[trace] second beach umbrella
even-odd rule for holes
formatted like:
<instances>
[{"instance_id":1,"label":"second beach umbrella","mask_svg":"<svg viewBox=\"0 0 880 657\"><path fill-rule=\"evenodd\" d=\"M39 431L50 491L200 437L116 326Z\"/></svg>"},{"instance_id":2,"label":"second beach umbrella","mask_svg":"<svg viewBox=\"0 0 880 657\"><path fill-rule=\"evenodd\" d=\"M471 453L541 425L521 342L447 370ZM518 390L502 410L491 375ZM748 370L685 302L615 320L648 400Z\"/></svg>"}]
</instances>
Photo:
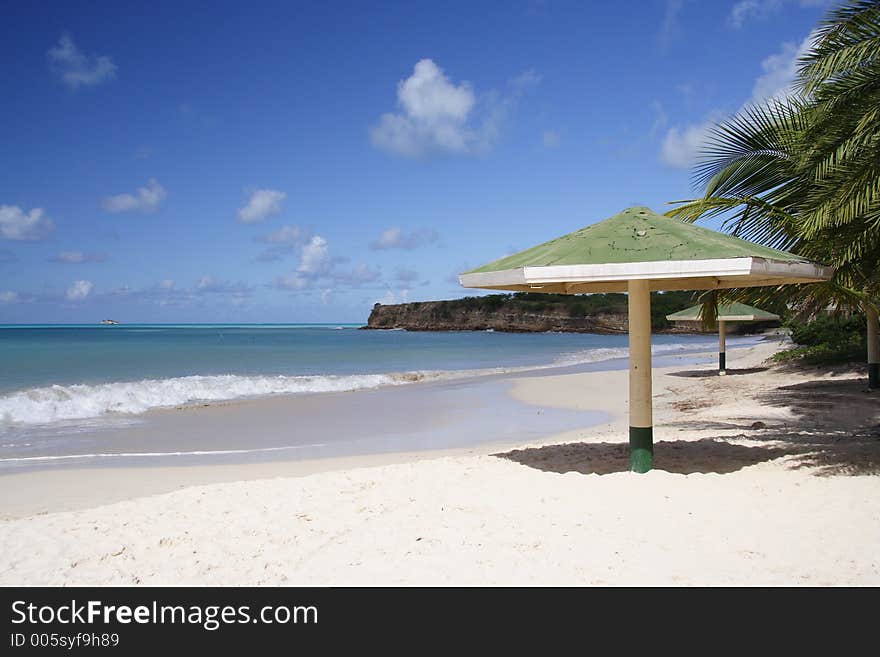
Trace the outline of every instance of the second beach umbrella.
<instances>
[{"instance_id":1,"label":"second beach umbrella","mask_svg":"<svg viewBox=\"0 0 880 657\"><path fill-rule=\"evenodd\" d=\"M771 321L781 319L778 315L740 303L718 305L717 316L719 340L719 375L726 375L726 340L727 322L744 322ZM666 316L666 320L678 322L692 322L701 321L702 305L697 305Z\"/></svg>"}]
</instances>

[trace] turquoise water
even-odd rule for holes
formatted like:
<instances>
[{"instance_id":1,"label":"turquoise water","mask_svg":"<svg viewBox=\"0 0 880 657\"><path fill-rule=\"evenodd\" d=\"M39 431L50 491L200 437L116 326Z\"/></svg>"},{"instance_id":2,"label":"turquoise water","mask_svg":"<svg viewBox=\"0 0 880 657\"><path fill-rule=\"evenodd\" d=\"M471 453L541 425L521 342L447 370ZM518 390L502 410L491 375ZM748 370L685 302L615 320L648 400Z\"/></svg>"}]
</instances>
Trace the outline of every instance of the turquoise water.
<instances>
[{"instance_id":1,"label":"turquoise water","mask_svg":"<svg viewBox=\"0 0 880 657\"><path fill-rule=\"evenodd\" d=\"M0 392L57 384L95 383L176 377L200 374L311 374L341 372L334 366L338 360L327 353L346 341L341 339L342 332L349 334L360 325L262 324L248 325L210 324L173 325L138 324L109 326L83 325L0 325Z\"/></svg>"},{"instance_id":2,"label":"turquoise water","mask_svg":"<svg viewBox=\"0 0 880 657\"><path fill-rule=\"evenodd\" d=\"M627 336L561 333L519 334L489 332L423 332L358 330L356 325L212 325L0 326L0 430L115 416L132 416L156 408L256 396L313 393L366 389L458 375L463 371L503 371L599 361L627 356ZM655 353L672 353L715 348L714 336L656 335L653 340Z\"/></svg>"}]
</instances>

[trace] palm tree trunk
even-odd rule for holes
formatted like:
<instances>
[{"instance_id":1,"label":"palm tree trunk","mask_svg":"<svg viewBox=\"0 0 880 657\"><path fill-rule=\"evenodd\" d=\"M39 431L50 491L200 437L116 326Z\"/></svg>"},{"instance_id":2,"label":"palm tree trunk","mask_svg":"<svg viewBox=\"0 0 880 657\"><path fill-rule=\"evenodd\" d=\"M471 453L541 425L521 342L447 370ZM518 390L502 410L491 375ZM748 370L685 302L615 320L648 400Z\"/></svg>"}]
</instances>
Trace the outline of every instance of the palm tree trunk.
<instances>
[{"instance_id":1,"label":"palm tree trunk","mask_svg":"<svg viewBox=\"0 0 880 657\"><path fill-rule=\"evenodd\" d=\"M877 310L873 307L866 304L867 332L867 352L869 383L868 387L871 389L880 389L880 321Z\"/></svg>"}]
</instances>

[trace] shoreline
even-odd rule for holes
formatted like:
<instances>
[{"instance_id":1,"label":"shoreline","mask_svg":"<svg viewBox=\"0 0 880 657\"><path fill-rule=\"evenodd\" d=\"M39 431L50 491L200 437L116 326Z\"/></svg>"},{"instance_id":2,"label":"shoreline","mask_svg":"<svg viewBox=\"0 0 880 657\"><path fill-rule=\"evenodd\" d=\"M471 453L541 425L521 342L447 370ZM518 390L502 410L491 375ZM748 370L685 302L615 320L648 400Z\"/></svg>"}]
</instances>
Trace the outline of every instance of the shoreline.
<instances>
[{"instance_id":1,"label":"shoreline","mask_svg":"<svg viewBox=\"0 0 880 657\"><path fill-rule=\"evenodd\" d=\"M442 381L422 381L409 385L375 390L240 399L176 408L156 409L148 413L145 426L104 432L109 443L124 437L133 445L148 440L151 433L168 433L174 441L181 432L199 431L216 437L215 430L237 437L256 421L278 427L307 411L317 415L316 421L341 411L349 399L369 407L368 416L377 413L372 400L381 399L388 411L407 397L435 407L438 403L437 389L446 386L472 388L480 394L493 387L496 392L494 399L487 400L482 411L497 413L499 404L520 416L537 413L539 435L529 440L520 435L503 438L485 438L485 428L470 426L467 431L481 435L477 443L458 446L383 449L379 451L322 456L306 449L271 451L244 455L230 454L136 458L93 459L88 465L78 460L41 462L0 470L0 521L40 514L78 510L203 485L282 477L301 477L313 474L450 457L484 455L549 441L583 431L606 433L621 421L626 411L626 400L599 394L594 404L573 404L538 403L520 391L555 377L587 377L578 384L598 391L606 377L625 380L628 360L617 359L454 378ZM714 353L698 351L657 355L656 359L667 364L655 369L655 373L713 359ZM559 410L576 412L565 429L555 430L545 424ZM402 418L402 424L416 426L432 420L419 414ZM770 338L755 345L776 344ZM752 346L732 349L737 352L756 348ZM283 454L309 454L297 458ZM320 430L314 422L309 431Z\"/></svg>"},{"instance_id":2,"label":"shoreline","mask_svg":"<svg viewBox=\"0 0 880 657\"><path fill-rule=\"evenodd\" d=\"M417 584L768 585L880 585L880 569L872 547L880 543L880 512L873 503L880 491L880 403L864 390L858 372L791 370L761 364L779 345L765 343L737 352L727 377L718 377L713 364L655 369L655 470L642 476L627 471L625 370L518 377L510 395L541 408L589 409L601 405L613 418L608 422L502 446L493 443L447 453L391 454L310 464L311 473L277 463L230 467L223 475L237 479L197 485L197 477L225 466L160 470L190 479L172 492L133 497L103 505L0 521L0 540L6 547L0 569L0 584L153 584L302 585ZM2 494L25 496L42 485L59 490L54 474L90 488L99 469L0 476L17 485ZM156 482L157 469L105 469L134 486L134 470Z\"/></svg>"},{"instance_id":3,"label":"shoreline","mask_svg":"<svg viewBox=\"0 0 880 657\"><path fill-rule=\"evenodd\" d=\"M508 386L521 377L542 377L563 374L620 370L629 367L625 357L602 354L603 358L508 368L388 374L399 382L358 389L258 395L157 407L135 414L112 414L81 420L26 426L20 434L0 434L8 443L0 462L0 478L19 471L43 468L147 465L157 457L203 457L204 462L235 463L234 454L242 454L241 463L250 460L261 452L281 452L327 446L322 444L279 442L254 444L228 439L218 445L216 435L229 435L231 429L223 422L218 425L218 415L225 414L232 423L241 422L242 414L261 415L259 423L276 429L281 420L302 422L302 415L324 409L320 424L313 423L313 434L325 431L324 421L349 412L345 405L346 400L362 411L365 405L382 403L388 406L392 396L414 397L457 387L485 388L497 384L492 392L498 399L497 386ZM654 358L658 366L687 362L697 364L715 357L702 346L658 351ZM182 445L178 440L155 441L156 434L177 436L195 432L210 434L212 440L197 444ZM420 424L418 416L396 428L397 432L409 433ZM236 436L250 435L255 422L237 427ZM761 344L754 341L732 346L731 351ZM393 449L383 448L375 451L410 451L407 445L398 445ZM331 455L312 451L305 458L325 458ZM339 455L352 456L368 453L357 449ZM193 458L183 458L179 464L197 464ZM422 412L431 415L437 399ZM89 445L89 449L77 448L77 441ZM118 449L122 443L128 445L128 451ZM444 449L445 445L439 444L431 448ZM260 433L266 433L267 426L261 426ZM385 427L386 432L395 431L394 427ZM363 424L354 428L361 432ZM476 443L488 442L481 438Z\"/></svg>"},{"instance_id":4,"label":"shoreline","mask_svg":"<svg viewBox=\"0 0 880 657\"><path fill-rule=\"evenodd\" d=\"M101 431L115 425L133 424L154 414L252 402L276 398L286 399L314 395L379 390L409 385L546 371L570 367L588 368L628 357L625 336L611 345L572 342L553 348L536 360L508 355L488 362L477 362L459 359L397 362L338 371L333 367L317 370L306 368L301 370L237 368L203 371L183 368L170 371L108 375L108 371L94 379L78 369L78 377L58 376L6 380L0 388L0 441L11 447L35 434L61 438L70 433ZM679 334L688 341L654 344L655 358L668 354L697 354L713 348L700 334ZM731 339L731 348L760 340L759 336L741 336ZM515 350L515 343L506 343L506 348Z\"/></svg>"}]
</instances>

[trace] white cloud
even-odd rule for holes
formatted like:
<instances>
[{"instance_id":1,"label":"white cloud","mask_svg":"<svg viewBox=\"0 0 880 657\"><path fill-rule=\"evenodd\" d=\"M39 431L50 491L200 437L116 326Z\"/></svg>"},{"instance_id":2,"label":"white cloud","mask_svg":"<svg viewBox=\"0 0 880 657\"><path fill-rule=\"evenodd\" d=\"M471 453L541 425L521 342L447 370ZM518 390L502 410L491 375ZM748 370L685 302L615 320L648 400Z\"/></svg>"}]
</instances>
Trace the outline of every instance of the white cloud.
<instances>
[{"instance_id":1,"label":"white cloud","mask_svg":"<svg viewBox=\"0 0 880 657\"><path fill-rule=\"evenodd\" d=\"M255 241L270 245L253 259L258 262L277 262L296 252L306 242L311 238L310 232L298 226L283 226L276 231L254 238Z\"/></svg>"},{"instance_id":2,"label":"white cloud","mask_svg":"<svg viewBox=\"0 0 880 657\"><path fill-rule=\"evenodd\" d=\"M431 59L423 59L416 64L412 76L398 83L397 95L402 114L383 114L378 125L371 129L371 136L374 144L382 148L402 155L413 156L434 149L456 152L467 152L469 143L472 139L467 122L468 117L476 102L475 94L467 82L455 86Z\"/></svg>"},{"instance_id":3,"label":"white cloud","mask_svg":"<svg viewBox=\"0 0 880 657\"><path fill-rule=\"evenodd\" d=\"M54 230L54 222L45 215L43 208L34 208L26 213L18 206L0 205L0 238L10 240L41 240Z\"/></svg>"},{"instance_id":4,"label":"white cloud","mask_svg":"<svg viewBox=\"0 0 880 657\"><path fill-rule=\"evenodd\" d=\"M19 298L18 293L13 291L0 291L0 303L5 304L9 304L16 303Z\"/></svg>"},{"instance_id":5,"label":"white cloud","mask_svg":"<svg viewBox=\"0 0 880 657\"><path fill-rule=\"evenodd\" d=\"M475 102L474 94L468 82L463 82L459 87L452 84L441 69L431 59L423 59L415 65L413 75L398 84L398 95L399 103L409 117L429 122L450 120L457 122L465 120L473 107Z\"/></svg>"},{"instance_id":6,"label":"white cloud","mask_svg":"<svg viewBox=\"0 0 880 657\"><path fill-rule=\"evenodd\" d=\"M369 248L372 250L380 250L397 249L412 250L425 245L437 242L439 239L439 235L436 230L424 228L409 233L405 233L398 227L392 227L384 231L377 240L370 243Z\"/></svg>"},{"instance_id":7,"label":"white cloud","mask_svg":"<svg viewBox=\"0 0 880 657\"><path fill-rule=\"evenodd\" d=\"M666 0L663 19L657 39L661 51L667 50L670 44L680 31L679 16L685 0Z\"/></svg>"},{"instance_id":8,"label":"white cloud","mask_svg":"<svg viewBox=\"0 0 880 657\"><path fill-rule=\"evenodd\" d=\"M70 301L80 301L88 297L91 292L93 287L93 282L86 280L76 280L66 292L66 298Z\"/></svg>"},{"instance_id":9,"label":"white cloud","mask_svg":"<svg viewBox=\"0 0 880 657\"><path fill-rule=\"evenodd\" d=\"M252 296L255 287L244 282L234 282L226 280L219 280L209 275L200 277L191 287L180 287L173 279L165 279L147 287L134 288L124 284L94 297L100 300L111 298L125 298L133 301L150 303L165 307L181 307L204 306L208 304L226 303L235 306L244 305Z\"/></svg>"},{"instance_id":10,"label":"white cloud","mask_svg":"<svg viewBox=\"0 0 880 657\"><path fill-rule=\"evenodd\" d=\"M310 232L298 226L292 225L286 225L273 232L257 237L255 241L271 245L257 255L255 260L259 262L273 262L278 261L295 252L305 242L310 239Z\"/></svg>"},{"instance_id":11,"label":"white cloud","mask_svg":"<svg viewBox=\"0 0 880 657\"><path fill-rule=\"evenodd\" d=\"M537 85L542 81L543 77L533 69L528 69L510 80L510 85L517 94L521 94L533 87Z\"/></svg>"},{"instance_id":12,"label":"white cloud","mask_svg":"<svg viewBox=\"0 0 880 657\"><path fill-rule=\"evenodd\" d=\"M351 278L359 283L363 283L372 282L376 280L380 277L381 273L378 268L372 268L364 264L360 264L354 268Z\"/></svg>"},{"instance_id":13,"label":"white cloud","mask_svg":"<svg viewBox=\"0 0 880 657\"><path fill-rule=\"evenodd\" d=\"M402 233L401 229L397 227L393 227L383 231L379 238L370 244L370 248L374 250L380 250L392 248L396 248L400 244Z\"/></svg>"},{"instance_id":14,"label":"white cloud","mask_svg":"<svg viewBox=\"0 0 880 657\"><path fill-rule=\"evenodd\" d=\"M279 289L301 291L322 283L331 288L340 285L359 286L377 281L381 275L381 271L362 263L351 269L341 269L338 265L347 262L348 258L331 257L327 240L316 234L300 247L300 261L296 271L290 274L276 277L273 286Z\"/></svg>"},{"instance_id":15,"label":"white cloud","mask_svg":"<svg viewBox=\"0 0 880 657\"><path fill-rule=\"evenodd\" d=\"M399 155L413 157L436 151L464 154L482 153L491 148L497 138L500 124L514 101L529 87L537 83L541 78L533 71L527 71L510 81L511 95L501 99L495 91L484 95L482 106L478 112L478 98L469 82L453 83L432 59L421 59L415 66L411 77L398 82L397 95L398 113L386 113L381 116L378 124L370 129L371 140L375 146Z\"/></svg>"},{"instance_id":16,"label":"white cloud","mask_svg":"<svg viewBox=\"0 0 880 657\"><path fill-rule=\"evenodd\" d=\"M253 191L246 205L238 210L238 222L249 224L260 222L270 216L277 215L281 210L281 204L287 196L285 192L268 189L261 189Z\"/></svg>"},{"instance_id":17,"label":"white cloud","mask_svg":"<svg viewBox=\"0 0 880 657\"><path fill-rule=\"evenodd\" d=\"M760 16L766 16L774 10L781 8L782 4L782 0L741 0L734 4L728 17L728 21L732 27L740 29L750 18Z\"/></svg>"},{"instance_id":18,"label":"white cloud","mask_svg":"<svg viewBox=\"0 0 880 657\"><path fill-rule=\"evenodd\" d=\"M117 67L109 56L86 55L76 45L69 34L63 34L60 38L58 44L48 50L47 55L51 67L60 75L63 82L72 89L76 89L82 86L93 86L116 77Z\"/></svg>"},{"instance_id":19,"label":"white cloud","mask_svg":"<svg viewBox=\"0 0 880 657\"><path fill-rule=\"evenodd\" d=\"M136 289L123 285L105 294L109 296L123 297L150 302L162 306L190 306L194 304L203 305L207 302L223 302L235 305L242 305L251 297L254 289L252 285L242 282L234 282L216 279L212 276L207 275L199 278L192 287L179 287L173 279L164 279L149 287Z\"/></svg>"},{"instance_id":20,"label":"white cloud","mask_svg":"<svg viewBox=\"0 0 880 657\"><path fill-rule=\"evenodd\" d=\"M331 264L328 245L327 241L323 237L315 235L302 248L300 264L297 271L302 274L308 274L312 275L319 274L326 272Z\"/></svg>"},{"instance_id":21,"label":"white cloud","mask_svg":"<svg viewBox=\"0 0 880 657\"><path fill-rule=\"evenodd\" d=\"M417 284L420 275L417 271L403 267L397 267L395 271L394 280L398 283L396 291L389 286L383 296L377 302L382 304L405 303L408 301L411 288ZM426 285L428 281L423 281L420 285Z\"/></svg>"},{"instance_id":22,"label":"white cloud","mask_svg":"<svg viewBox=\"0 0 880 657\"><path fill-rule=\"evenodd\" d=\"M694 164L714 124L711 120L696 124L692 124L683 128L673 127L668 130L663 140L661 154L663 161L670 166L678 168L689 168Z\"/></svg>"},{"instance_id":23,"label":"white cloud","mask_svg":"<svg viewBox=\"0 0 880 657\"><path fill-rule=\"evenodd\" d=\"M812 32L799 44L788 42L781 44L779 51L765 58L761 63L762 74L755 79L750 98L740 107L739 111L751 105L757 105L772 99L784 99L792 93L792 84L796 75L798 60L808 49L814 38ZM723 116L720 112L715 111L703 121L685 126L674 126L668 129L662 143L661 158L669 166L680 168L690 168L694 164L712 129Z\"/></svg>"},{"instance_id":24,"label":"white cloud","mask_svg":"<svg viewBox=\"0 0 880 657\"><path fill-rule=\"evenodd\" d=\"M544 130L542 137L542 142L545 148L555 148L559 146L561 139L560 135L557 131L549 130Z\"/></svg>"},{"instance_id":25,"label":"white cloud","mask_svg":"<svg viewBox=\"0 0 880 657\"><path fill-rule=\"evenodd\" d=\"M105 256L101 254L89 253L85 253L77 251L61 251L49 260L66 264L77 264L102 262L106 260Z\"/></svg>"},{"instance_id":26,"label":"white cloud","mask_svg":"<svg viewBox=\"0 0 880 657\"><path fill-rule=\"evenodd\" d=\"M135 195L125 193L113 196L105 197L102 202L103 208L108 212L114 213L134 211L145 213L155 212L167 196L167 192L155 178L151 178L145 187L139 188Z\"/></svg>"},{"instance_id":27,"label":"white cloud","mask_svg":"<svg viewBox=\"0 0 880 657\"><path fill-rule=\"evenodd\" d=\"M764 59L761 63L763 74L757 78L753 87L752 94L746 105L757 104L770 99L783 99L792 94L792 84L796 76L798 61L809 49L815 37L812 32L798 44L790 42L783 43L779 52L773 54Z\"/></svg>"},{"instance_id":28,"label":"white cloud","mask_svg":"<svg viewBox=\"0 0 880 657\"><path fill-rule=\"evenodd\" d=\"M795 4L790 0L740 0L733 5L728 16L728 23L736 29L742 28L745 24L753 19L765 19L781 10L786 4ZM801 7L820 7L828 4L830 0L798 0L797 4Z\"/></svg>"},{"instance_id":29,"label":"white cloud","mask_svg":"<svg viewBox=\"0 0 880 657\"><path fill-rule=\"evenodd\" d=\"M295 273L290 275L280 276L275 279L275 286L281 289L294 290L302 290L308 288L311 282L309 278L299 273Z\"/></svg>"},{"instance_id":30,"label":"white cloud","mask_svg":"<svg viewBox=\"0 0 880 657\"><path fill-rule=\"evenodd\" d=\"M383 296L376 300L376 303L383 305L390 305L398 303L398 298L394 291L389 288L383 295Z\"/></svg>"},{"instance_id":31,"label":"white cloud","mask_svg":"<svg viewBox=\"0 0 880 657\"><path fill-rule=\"evenodd\" d=\"M405 288L395 291L390 288L388 288L382 296L374 302L384 305L389 305L408 302L410 289Z\"/></svg>"}]
</instances>

